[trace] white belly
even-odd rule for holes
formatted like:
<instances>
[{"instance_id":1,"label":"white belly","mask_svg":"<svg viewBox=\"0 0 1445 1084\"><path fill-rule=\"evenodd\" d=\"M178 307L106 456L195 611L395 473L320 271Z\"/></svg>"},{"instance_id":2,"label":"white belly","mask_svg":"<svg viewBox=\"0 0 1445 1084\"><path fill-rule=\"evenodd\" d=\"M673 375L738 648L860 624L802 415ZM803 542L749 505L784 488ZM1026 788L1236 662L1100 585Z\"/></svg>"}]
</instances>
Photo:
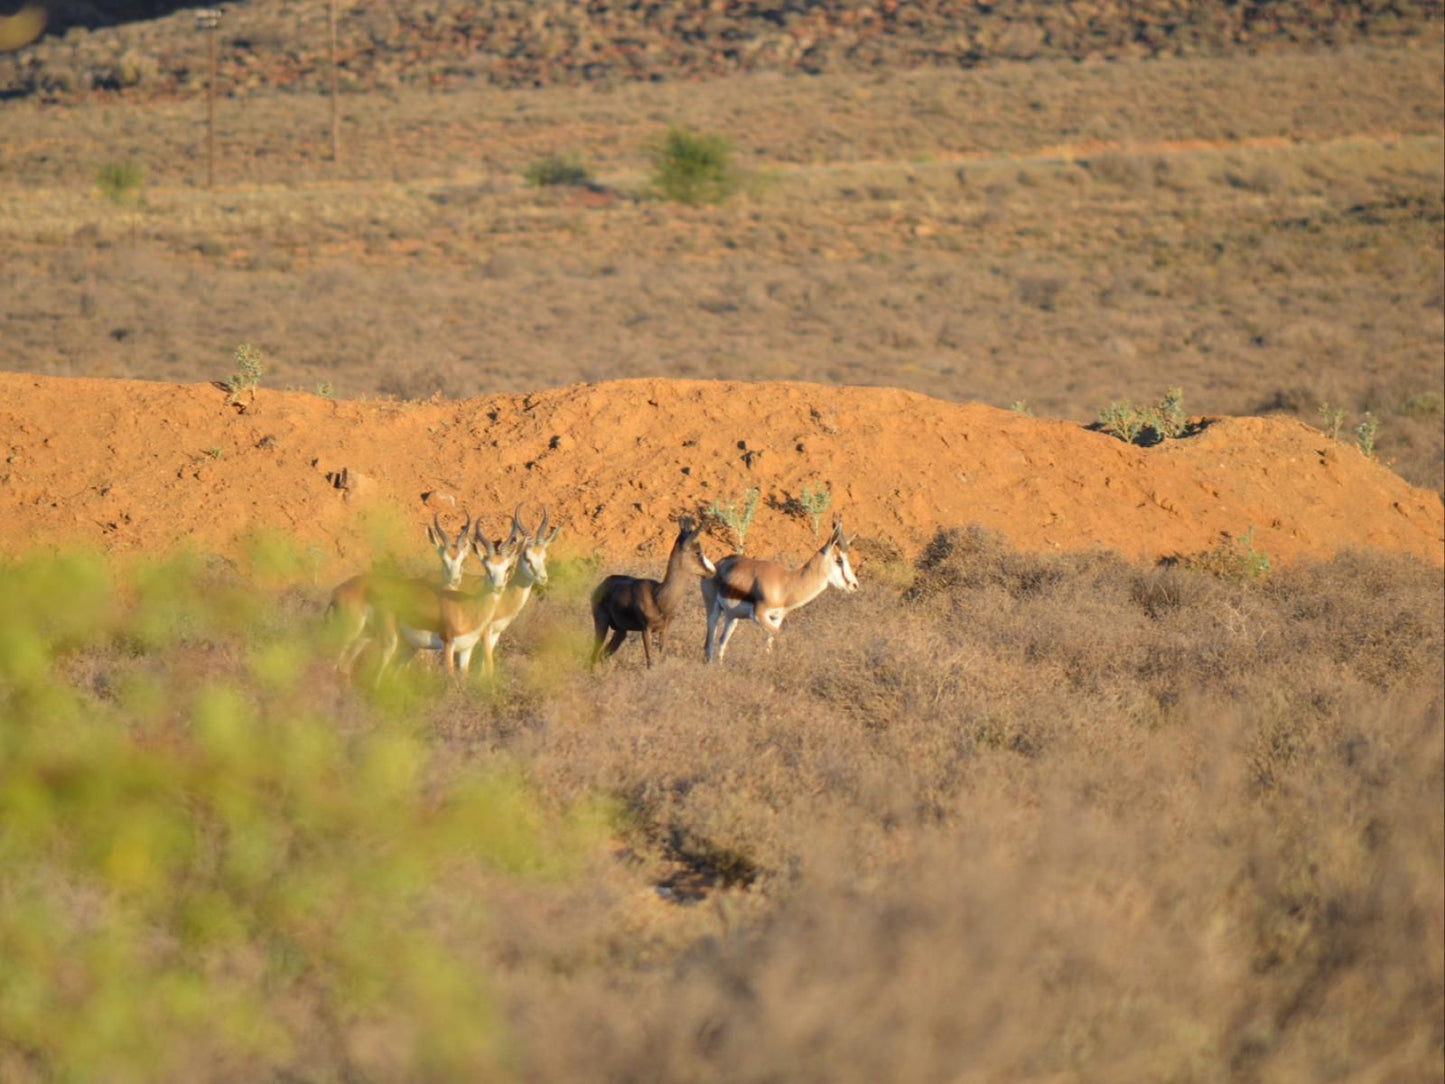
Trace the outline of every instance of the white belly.
<instances>
[{"instance_id":1,"label":"white belly","mask_svg":"<svg viewBox=\"0 0 1445 1084\"><path fill-rule=\"evenodd\" d=\"M483 628L476 631L456 637L452 642L456 651L466 651L472 649L478 642L483 634Z\"/></svg>"},{"instance_id":2,"label":"white belly","mask_svg":"<svg viewBox=\"0 0 1445 1084\"><path fill-rule=\"evenodd\" d=\"M418 630L400 624L399 630L409 645L418 650L441 650L442 642L438 634L427 630Z\"/></svg>"}]
</instances>

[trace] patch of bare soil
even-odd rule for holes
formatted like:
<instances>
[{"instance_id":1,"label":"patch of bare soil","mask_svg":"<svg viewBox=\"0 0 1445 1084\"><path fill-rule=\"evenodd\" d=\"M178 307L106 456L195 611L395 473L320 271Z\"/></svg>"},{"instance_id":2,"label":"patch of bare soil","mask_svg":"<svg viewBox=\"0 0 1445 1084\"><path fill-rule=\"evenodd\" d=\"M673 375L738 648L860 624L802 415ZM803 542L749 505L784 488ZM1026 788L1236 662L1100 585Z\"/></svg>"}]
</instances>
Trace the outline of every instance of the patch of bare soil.
<instances>
[{"instance_id":1,"label":"patch of bare soil","mask_svg":"<svg viewBox=\"0 0 1445 1084\"><path fill-rule=\"evenodd\" d=\"M209 553L236 554L243 539L259 531L281 531L321 555L352 561L367 558L367 516L394 504L419 529L451 496L500 532L514 504L525 501L533 521L544 504L566 529L557 550L615 558L662 555L676 515L738 500L756 486L762 501L746 541L749 552L799 557L816 544L811 521L792 504L805 485L827 485L864 558L912 558L939 527L975 523L1004 533L1014 547L1032 551L1108 548L1140 560L1197 552L1254 529L1253 544L1279 562L1361 548L1410 553L1437 565L1445 563L1445 513L1439 495L1412 487L1359 451L1297 421L1275 418L1207 418L1196 436L1143 449L1073 424L890 389L650 379L577 385L530 394L415 403L332 401L312 395L261 390L243 412L217 386L60 378L0 372L0 551L13 552L38 544L83 543L118 552L153 551L184 542ZM715 526L718 545L732 542Z\"/></svg>"}]
</instances>

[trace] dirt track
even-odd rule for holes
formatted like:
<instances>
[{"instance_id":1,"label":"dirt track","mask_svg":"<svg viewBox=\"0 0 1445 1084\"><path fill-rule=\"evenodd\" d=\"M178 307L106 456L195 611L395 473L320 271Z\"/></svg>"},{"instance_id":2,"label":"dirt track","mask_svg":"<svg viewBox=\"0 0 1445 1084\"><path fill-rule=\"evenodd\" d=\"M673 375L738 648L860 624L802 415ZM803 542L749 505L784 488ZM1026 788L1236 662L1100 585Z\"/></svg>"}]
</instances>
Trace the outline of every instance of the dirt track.
<instances>
[{"instance_id":1,"label":"dirt track","mask_svg":"<svg viewBox=\"0 0 1445 1084\"><path fill-rule=\"evenodd\" d=\"M532 394L422 403L345 401L263 390L243 413L215 386L53 378L0 373L0 431L8 434L0 483L0 551L13 552L38 544L80 542L119 552L163 549L184 538L202 550L229 554L247 533L274 528L345 562L365 559L364 511L393 504L419 525L450 500L485 514L497 533L514 503L547 504L566 529L558 551L650 560L663 553L673 516L760 489L763 499L747 541L750 553L800 555L814 540L810 523L783 508L807 484L827 484L864 557L914 557L938 527L976 523L1002 532L1022 550L1114 549L1137 560L1200 551L1254 527L1256 544L1278 562L1365 547L1409 553L1445 564L1445 511L1437 494L1413 488L1354 449L1296 421L1267 418L1212 418L1197 436L1143 450L1072 424L888 389L836 388L807 384L642 380L580 385Z\"/></svg>"}]
</instances>

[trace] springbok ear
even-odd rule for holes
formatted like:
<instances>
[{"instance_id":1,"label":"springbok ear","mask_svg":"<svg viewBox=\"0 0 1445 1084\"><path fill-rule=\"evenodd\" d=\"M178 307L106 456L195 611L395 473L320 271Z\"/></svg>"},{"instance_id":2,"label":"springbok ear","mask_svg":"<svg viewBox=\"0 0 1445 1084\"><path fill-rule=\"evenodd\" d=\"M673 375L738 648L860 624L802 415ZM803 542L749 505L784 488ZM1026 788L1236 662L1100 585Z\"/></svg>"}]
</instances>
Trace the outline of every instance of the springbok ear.
<instances>
[{"instance_id":1,"label":"springbok ear","mask_svg":"<svg viewBox=\"0 0 1445 1084\"><path fill-rule=\"evenodd\" d=\"M834 535L836 547L845 552L849 550L851 540L844 532L841 518L835 521Z\"/></svg>"}]
</instances>

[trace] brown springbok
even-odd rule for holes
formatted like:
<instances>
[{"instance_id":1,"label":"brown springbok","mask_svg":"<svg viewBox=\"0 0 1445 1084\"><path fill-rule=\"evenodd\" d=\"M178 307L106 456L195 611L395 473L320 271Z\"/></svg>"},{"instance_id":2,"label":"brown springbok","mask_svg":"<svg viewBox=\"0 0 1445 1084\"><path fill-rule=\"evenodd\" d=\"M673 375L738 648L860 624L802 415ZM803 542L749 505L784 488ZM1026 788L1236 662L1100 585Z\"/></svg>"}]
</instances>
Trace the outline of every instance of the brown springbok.
<instances>
[{"instance_id":1,"label":"brown springbok","mask_svg":"<svg viewBox=\"0 0 1445 1084\"><path fill-rule=\"evenodd\" d=\"M700 529L688 519L679 520L679 533L673 543L663 581L620 575L609 576L594 590L591 601L595 638L591 661L594 668L602 657L614 655L630 632L641 632L647 667L653 666L651 640L655 635L658 658L662 657L666 631L682 602L690 576L711 577L718 571L703 552L699 537ZM612 641L605 643L608 631L613 631Z\"/></svg>"},{"instance_id":2,"label":"brown springbok","mask_svg":"<svg viewBox=\"0 0 1445 1084\"><path fill-rule=\"evenodd\" d=\"M480 520L476 524L470 547L481 559L486 573L479 591L462 592L424 580L369 574L355 576L335 588L326 612L342 620L345 641L336 665L348 677L359 654L375 638L380 653L374 681L378 682L403 641L410 655L419 649L442 649L446 670L466 669L470 656L507 585L524 539L514 512L512 534L505 542L495 543L481 535Z\"/></svg>"},{"instance_id":3,"label":"brown springbok","mask_svg":"<svg viewBox=\"0 0 1445 1084\"><path fill-rule=\"evenodd\" d=\"M520 505L513 516L513 532L523 537L515 569L498 599L496 606L485 627L481 640L484 674L489 677L494 673L494 649L500 637L525 606L535 585L546 585L548 578L546 563L548 548L560 533L560 525L548 532L549 514L545 505L540 524L535 534L528 533L519 520Z\"/></svg>"},{"instance_id":4,"label":"brown springbok","mask_svg":"<svg viewBox=\"0 0 1445 1084\"><path fill-rule=\"evenodd\" d=\"M768 635L766 649L770 652L785 615L806 604L832 586L852 593L859 585L848 558L849 541L839 520L827 541L800 569L791 570L778 563L734 554L717 562L717 574L701 583L707 618L705 660L721 662L738 621L750 619L758 623ZM719 620L724 623L714 636Z\"/></svg>"}]
</instances>

